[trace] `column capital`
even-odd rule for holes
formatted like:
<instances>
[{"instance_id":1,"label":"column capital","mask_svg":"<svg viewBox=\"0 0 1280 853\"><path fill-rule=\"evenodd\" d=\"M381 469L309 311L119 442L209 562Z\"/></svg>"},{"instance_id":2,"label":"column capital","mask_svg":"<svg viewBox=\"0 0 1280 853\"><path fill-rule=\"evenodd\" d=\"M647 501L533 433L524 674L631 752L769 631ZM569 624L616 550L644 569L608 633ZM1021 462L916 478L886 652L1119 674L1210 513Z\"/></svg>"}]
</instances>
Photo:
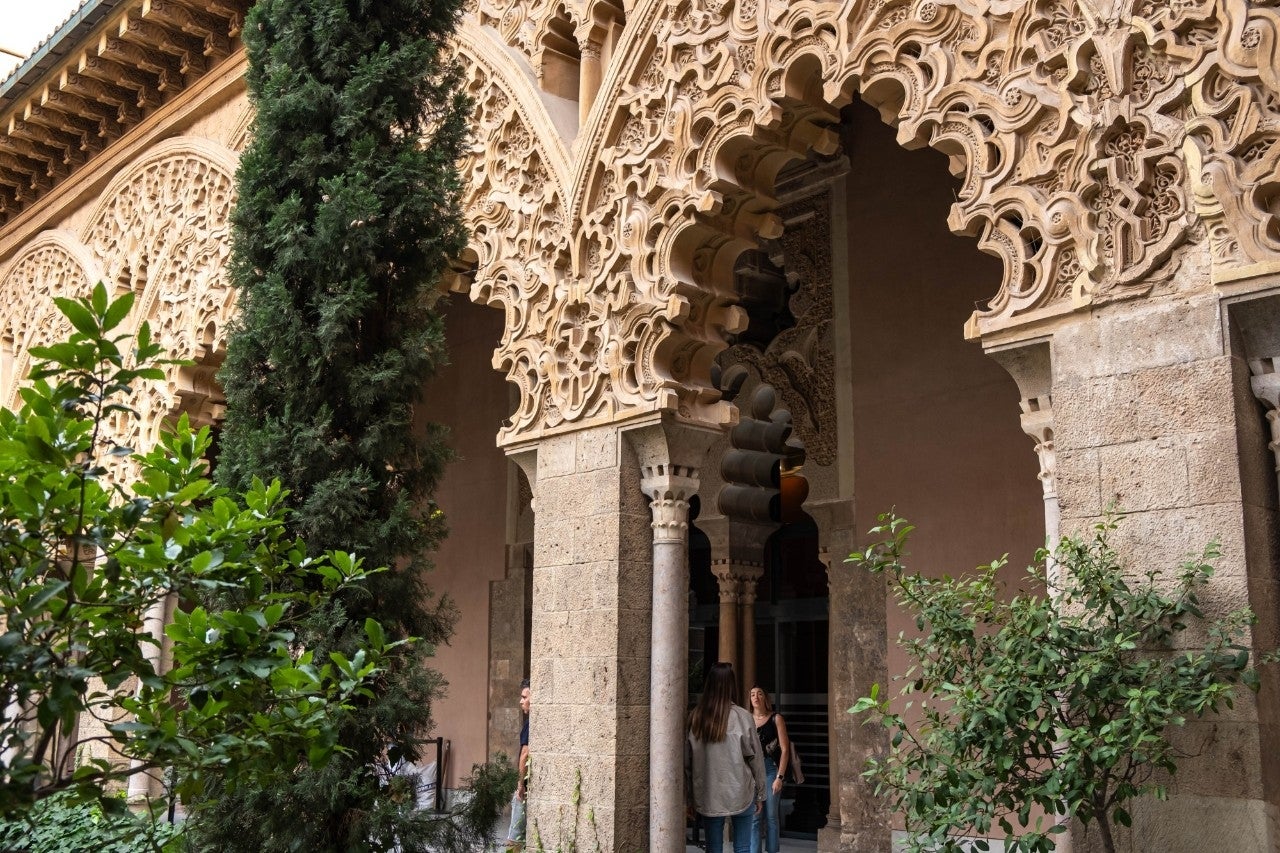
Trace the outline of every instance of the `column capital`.
<instances>
[{"instance_id":1,"label":"column capital","mask_svg":"<svg viewBox=\"0 0 1280 853\"><path fill-rule=\"evenodd\" d=\"M1048 503L1057 501L1052 392L1052 356L1049 339L1039 339L1001 348L989 349L988 354L1010 373L1020 391L1021 428L1034 442L1040 470L1037 476L1042 484L1044 500Z\"/></svg>"},{"instance_id":2,"label":"column capital","mask_svg":"<svg viewBox=\"0 0 1280 853\"><path fill-rule=\"evenodd\" d=\"M507 457L518 466L523 473L529 485L531 494L530 509L537 512L537 450L536 446L525 446L507 451Z\"/></svg>"}]
</instances>

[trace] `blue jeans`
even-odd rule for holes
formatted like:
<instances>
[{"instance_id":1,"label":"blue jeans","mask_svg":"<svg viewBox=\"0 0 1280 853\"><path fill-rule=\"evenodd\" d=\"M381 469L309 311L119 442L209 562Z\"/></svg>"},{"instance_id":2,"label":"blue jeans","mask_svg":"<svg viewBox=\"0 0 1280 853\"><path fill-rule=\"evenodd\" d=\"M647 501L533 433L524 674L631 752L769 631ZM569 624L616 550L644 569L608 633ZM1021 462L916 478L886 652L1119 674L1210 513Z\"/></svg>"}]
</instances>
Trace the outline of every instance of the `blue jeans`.
<instances>
[{"instance_id":1,"label":"blue jeans","mask_svg":"<svg viewBox=\"0 0 1280 853\"><path fill-rule=\"evenodd\" d=\"M765 755L766 797L762 814L753 814L751 832L751 845L749 853L761 853L762 822L764 826L765 842L763 849L766 853L779 853L780 848L779 823L781 793L774 793L773 787L777 774L778 767L769 757Z\"/></svg>"},{"instance_id":2,"label":"blue jeans","mask_svg":"<svg viewBox=\"0 0 1280 853\"><path fill-rule=\"evenodd\" d=\"M752 826L752 819L755 813L755 804L753 801L742 813L728 817L733 825L733 853L750 853L750 834ZM724 841L724 817L715 817L701 816L705 827L708 853L722 853Z\"/></svg>"}]
</instances>

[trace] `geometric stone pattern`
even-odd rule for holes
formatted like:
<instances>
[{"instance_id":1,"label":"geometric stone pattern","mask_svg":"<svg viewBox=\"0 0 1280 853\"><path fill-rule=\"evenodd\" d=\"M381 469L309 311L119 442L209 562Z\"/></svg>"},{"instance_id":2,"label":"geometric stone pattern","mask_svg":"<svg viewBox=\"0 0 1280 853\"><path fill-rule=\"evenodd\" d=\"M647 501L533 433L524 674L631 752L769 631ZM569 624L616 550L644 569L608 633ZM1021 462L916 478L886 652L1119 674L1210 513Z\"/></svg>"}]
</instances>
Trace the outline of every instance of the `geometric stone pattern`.
<instances>
[{"instance_id":1,"label":"geometric stone pattern","mask_svg":"<svg viewBox=\"0 0 1280 853\"><path fill-rule=\"evenodd\" d=\"M5 294L5 312L0 318L7 369L0 392L3 405L15 406L17 390L29 367L26 349L58 339L70 329L52 303L53 296L85 296L100 279L115 297L134 291L136 303L122 330L135 333L143 321L150 323L152 339L162 344L167 357L195 361L195 366L165 365L166 382L149 385L132 400L140 417L125 419L119 416L107 426L113 440L141 450L154 445L165 418L187 410L197 423L209 423L220 415L220 399L211 377L225 347L226 326L234 311L234 295L225 278L230 246L229 219L234 197L235 155L203 139L176 137L151 148L104 189L81 234L50 230L26 245L6 268L0 268L0 293Z\"/></svg>"},{"instance_id":2,"label":"geometric stone pattern","mask_svg":"<svg viewBox=\"0 0 1280 853\"><path fill-rule=\"evenodd\" d=\"M730 274L737 255L778 234L774 181L783 165L797 158L835 152L837 110L858 93L896 127L902 145L933 147L947 154L962 183L948 223L1004 262L1003 284L968 325L973 337L1014 328L1092 305L1141 296L1175 271L1186 245L1209 241L1215 280L1226 280L1277 262L1280 179L1280 9L1244 0L1030 0L998 3L919 0L795 4L771 0L651 0L628 5L626 25L601 90L573 145L572 185L560 188L563 220L539 236L563 241L500 260L551 262L537 288L485 288L482 299L530 322L509 328L495 361L517 371L522 400L503 443L584 422L667 408L690 421L721 424L730 416L710 380L710 363L742 323ZM478 15L497 29L467 25L475 39L504 40L536 69L553 18L581 28L592 5L484 1ZM488 125L498 130L476 141L491 153L503 148L510 125ZM528 75L511 85L534 86Z\"/></svg>"}]
</instances>

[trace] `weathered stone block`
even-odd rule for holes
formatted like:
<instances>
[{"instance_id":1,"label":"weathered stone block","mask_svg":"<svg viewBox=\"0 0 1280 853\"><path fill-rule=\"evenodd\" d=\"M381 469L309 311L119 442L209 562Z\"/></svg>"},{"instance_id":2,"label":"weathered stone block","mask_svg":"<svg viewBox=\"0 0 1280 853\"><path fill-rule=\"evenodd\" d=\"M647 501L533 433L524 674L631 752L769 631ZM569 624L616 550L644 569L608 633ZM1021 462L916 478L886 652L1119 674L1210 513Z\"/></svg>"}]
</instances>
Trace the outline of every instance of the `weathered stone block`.
<instances>
[{"instance_id":1,"label":"weathered stone block","mask_svg":"<svg viewBox=\"0 0 1280 853\"><path fill-rule=\"evenodd\" d=\"M1143 441L1100 448L1097 452L1101 481L1101 494L1104 501L1120 507L1127 511L1138 511L1183 506L1188 504L1190 491L1187 454L1181 443L1167 438L1155 441Z\"/></svg>"},{"instance_id":2,"label":"weathered stone block","mask_svg":"<svg viewBox=\"0 0 1280 853\"><path fill-rule=\"evenodd\" d=\"M1057 381L1074 382L1126 372L1145 370L1192 362L1220 355L1223 350L1217 299L1210 293L1186 299L1169 299L1119 303L1099 310L1091 322L1078 322L1056 332L1053 340L1054 368Z\"/></svg>"},{"instance_id":3,"label":"weathered stone block","mask_svg":"<svg viewBox=\"0 0 1280 853\"><path fill-rule=\"evenodd\" d=\"M1056 442L1059 451L1128 443L1143 440L1155 440L1181 434L1234 430L1233 401L1229 358L1222 357L1070 383L1054 384L1054 413Z\"/></svg>"},{"instance_id":4,"label":"weathered stone block","mask_svg":"<svg viewBox=\"0 0 1280 853\"><path fill-rule=\"evenodd\" d=\"M1263 488L1254 474L1254 483L1248 486L1241 481L1242 467L1238 460L1236 435L1235 431L1217 431L1187 437L1186 448L1189 491L1188 499L1191 504L1200 504L1239 501L1246 492L1256 493Z\"/></svg>"},{"instance_id":5,"label":"weathered stone block","mask_svg":"<svg viewBox=\"0 0 1280 853\"><path fill-rule=\"evenodd\" d=\"M574 523L573 519L543 518L548 513L539 513L539 518L534 546L535 582L537 577L538 570L547 567L568 565L573 562L572 557Z\"/></svg>"},{"instance_id":6,"label":"weathered stone block","mask_svg":"<svg viewBox=\"0 0 1280 853\"><path fill-rule=\"evenodd\" d=\"M545 478L567 475L574 473L576 466L576 441L573 434L549 437L539 443L537 459L539 488Z\"/></svg>"},{"instance_id":7,"label":"weathered stone block","mask_svg":"<svg viewBox=\"0 0 1280 853\"><path fill-rule=\"evenodd\" d=\"M574 527L572 555L574 562L587 563L617 560L619 545L619 520L616 513L595 515L578 520Z\"/></svg>"},{"instance_id":8,"label":"weathered stone block","mask_svg":"<svg viewBox=\"0 0 1280 853\"><path fill-rule=\"evenodd\" d=\"M616 428L606 427L582 431L576 434L576 470L580 473L601 469L607 470L612 474L616 474L619 460L618 435Z\"/></svg>"},{"instance_id":9,"label":"weathered stone block","mask_svg":"<svg viewBox=\"0 0 1280 853\"><path fill-rule=\"evenodd\" d=\"M1057 454L1057 486L1060 512L1064 518L1092 518L1101 514L1106 506L1102 497L1101 473L1099 465L1098 451L1094 449L1078 450L1060 450Z\"/></svg>"}]
</instances>

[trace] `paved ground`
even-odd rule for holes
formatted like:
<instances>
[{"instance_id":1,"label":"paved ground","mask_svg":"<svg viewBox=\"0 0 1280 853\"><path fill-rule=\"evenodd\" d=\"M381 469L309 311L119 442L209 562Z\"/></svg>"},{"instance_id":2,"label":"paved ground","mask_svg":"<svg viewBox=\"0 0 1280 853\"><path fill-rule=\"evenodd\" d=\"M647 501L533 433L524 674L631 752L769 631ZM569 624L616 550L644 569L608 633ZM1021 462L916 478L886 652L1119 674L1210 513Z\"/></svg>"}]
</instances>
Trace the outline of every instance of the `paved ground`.
<instances>
[{"instance_id":1,"label":"paved ground","mask_svg":"<svg viewBox=\"0 0 1280 853\"><path fill-rule=\"evenodd\" d=\"M800 853L800 851L816 851L817 846L815 841L782 838L781 843L781 849L782 853ZM698 853L704 849L690 845L686 847L687 853ZM724 853L732 853L732 845L726 841L724 849Z\"/></svg>"}]
</instances>

